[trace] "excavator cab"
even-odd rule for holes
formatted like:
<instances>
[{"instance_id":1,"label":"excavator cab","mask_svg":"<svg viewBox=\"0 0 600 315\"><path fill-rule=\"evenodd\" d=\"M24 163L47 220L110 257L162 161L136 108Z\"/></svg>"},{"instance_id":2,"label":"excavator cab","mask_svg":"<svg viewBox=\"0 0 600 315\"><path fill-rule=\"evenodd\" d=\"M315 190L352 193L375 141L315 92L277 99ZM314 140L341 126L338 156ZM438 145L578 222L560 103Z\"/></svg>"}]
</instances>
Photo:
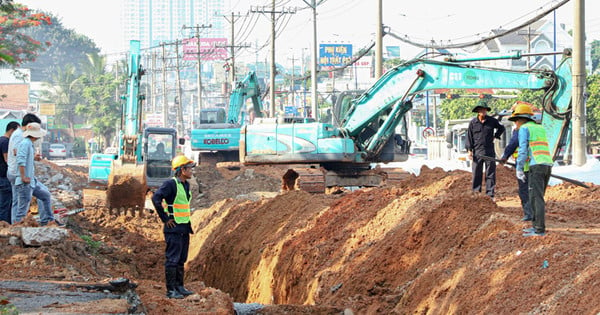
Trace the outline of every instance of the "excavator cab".
<instances>
[{"instance_id":1,"label":"excavator cab","mask_svg":"<svg viewBox=\"0 0 600 315\"><path fill-rule=\"evenodd\" d=\"M144 131L144 142L143 153L145 168L145 173L147 180L147 184L148 188L155 188L161 185L163 181L173 176L173 172L171 169L171 161L176 154L178 141L176 131L170 128L146 128Z\"/></svg>"}]
</instances>

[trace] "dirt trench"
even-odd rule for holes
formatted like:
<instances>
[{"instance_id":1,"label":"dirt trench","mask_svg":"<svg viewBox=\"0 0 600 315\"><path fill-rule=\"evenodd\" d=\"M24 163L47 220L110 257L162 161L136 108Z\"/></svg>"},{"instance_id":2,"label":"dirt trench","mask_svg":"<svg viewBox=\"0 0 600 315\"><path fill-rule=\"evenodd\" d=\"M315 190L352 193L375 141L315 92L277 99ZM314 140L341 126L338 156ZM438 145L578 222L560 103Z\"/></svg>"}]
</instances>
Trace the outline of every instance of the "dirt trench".
<instances>
[{"instance_id":1,"label":"dirt trench","mask_svg":"<svg viewBox=\"0 0 600 315\"><path fill-rule=\"evenodd\" d=\"M522 223L515 178L512 170L499 166L496 202L483 195L470 193L470 173L423 168L419 177L414 175L394 186L366 189L335 195L317 195L296 191L280 193L278 176L286 170L275 167L232 170L199 167L195 174L198 181L192 187L202 197L195 199L192 219L194 230L186 272L186 286L199 293L182 301L167 300L164 296L163 276L164 248L160 224L155 213L147 213L142 217L108 215L101 209L87 210L70 218L71 239L60 246L33 248L11 247L0 255L0 275L5 278L75 281L101 281L116 277L125 277L139 284L137 289L147 314L233 314L233 301L269 305L260 309L259 314L336 314L351 309L355 314L456 313L494 313L595 314L600 311L599 292L600 225L597 220L599 191L597 185L588 190L568 184L550 187L547 193L547 237L530 239L521 237Z\"/></svg>"}]
</instances>

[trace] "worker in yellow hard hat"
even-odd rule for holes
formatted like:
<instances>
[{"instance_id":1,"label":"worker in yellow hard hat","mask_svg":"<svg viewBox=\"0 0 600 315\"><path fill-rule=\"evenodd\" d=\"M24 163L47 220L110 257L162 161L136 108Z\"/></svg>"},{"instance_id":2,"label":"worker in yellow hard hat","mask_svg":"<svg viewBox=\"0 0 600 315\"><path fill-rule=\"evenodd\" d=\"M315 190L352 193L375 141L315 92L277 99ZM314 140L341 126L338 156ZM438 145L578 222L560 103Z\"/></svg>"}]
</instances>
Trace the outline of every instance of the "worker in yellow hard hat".
<instances>
[{"instance_id":1,"label":"worker in yellow hard hat","mask_svg":"<svg viewBox=\"0 0 600 315\"><path fill-rule=\"evenodd\" d=\"M186 289L183 284L184 278L184 265L188 257L190 236L193 232L190 220L191 212L190 203L192 198L189 181L193 175L193 169L196 165L193 161L189 159L184 155L178 155L172 159L172 168L175 172L175 176L171 179L166 180L152 196L152 202L161 220L164 224L163 232L166 244L165 257L165 274L167 293L168 298L181 299L188 295L194 294L193 292Z\"/></svg>"},{"instance_id":2,"label":"worker in yellow hard hat","mask_svg":"<svg viewBox=\"0 0 600 315\"><path fill-rule=\"evenodd\" d=\"M517 180L518 186L518 192L523 211L523 216L522 221L533 221L533 215L529 201L528 184L528 178L529 166L527 162L524 167L524 172L525 176L523 180ZM518 128L515 128L512 133L511 138L504 151L501 160L504 165L511 156L516 160L517 156L517 151L519 143L518 140ZM512 114L513 116L526 114L534 116L533 109L533 105L522 101L517 101L512 108Z\"/></svg>"},{"instance_id":3,"label":"worker in yellow hard hat","mask_svg":"<svg viewBox=\"0 0 600 315\"><path fill-rule=\"evenodd\" d=\"M508 120L514 121L518 129L518 139L519 143L518 156L516 164L516 176L521 181L528 180L529 201L533 214L532 227L524 230L523 236L529 237L534 236L544 236L546 232L545 225L545 193L551 173L553 162L548 143L546 131L542 125L536 123L530 113L520 112L514 112ZM525 175L524 169L527 164L529 169L529 174Z\"/></svg>"}]
</instances>

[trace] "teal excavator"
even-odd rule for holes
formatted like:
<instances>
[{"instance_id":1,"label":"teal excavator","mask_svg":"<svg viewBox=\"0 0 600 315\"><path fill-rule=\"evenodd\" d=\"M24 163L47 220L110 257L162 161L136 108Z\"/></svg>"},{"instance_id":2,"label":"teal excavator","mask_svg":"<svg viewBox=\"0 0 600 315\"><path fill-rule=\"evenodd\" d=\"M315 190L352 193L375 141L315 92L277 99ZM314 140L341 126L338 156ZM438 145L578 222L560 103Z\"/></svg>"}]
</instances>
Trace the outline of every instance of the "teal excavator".
<instances>
[{"instance_id":1,"label":"teal excavator","mask_svg":"<svg viewBox=\"0 0 600 315\"><path fill-rule=\"evenodd\" d=\"M140 42L136 40L131 40L128 65L127 93L122 98L123 102L117 154L95 154L91 156L89 169L88 188L84 190L84 206L106 206L110 209L132 208L143 209L148 190L157 187L165 180L172 177L170 162L175 155L178 141L175 129L154 127L144 128L142 116L143 103L145 96L140 93L140 84L144 71L141 65Z\"/></svg>"},{"instance_id":2,"label":"teal excavator","mask_svg":"<svg viewBox=\"0 0 600 315\"><path fill-rule=\"evenodd\" d=\"M191 145L192 151L198 152L200 161L205 164L214 164L220 162L239 162L239 156L238 150L239 146L240 128L249 120L263 116L263 108L258 80L255 72L252 71L247 74L245 78L238 82L230 97L229 106L225 116L225 108L210 108L202 109L200 113L200 120L191 133ZM246 112L246 103L249 98L253 102L250 109Z\"/></svg>"},{"instance_id":3,"label":"teal excavator","mask_svg":"<svg viewBox=\"0 0 600 315\"><path fill-rule=\"evenodd\" d=\"M545 92L537 105L543 108L542 123L547 131L549 144L555 159L569 150L571 131L571 62L568 50L556 71L539 69L517 71L479 66L472 63L488 59L452 60L442 61L427 59L415 59L390 69L370 88L351 102L349 108L341 111L344 116L337 119L342 123L260 124L248 125L241 128L240 145L240 161L247 165L267 165L271 164L290 165L303 164L302 168L290 167L283 179L283 189L301 189L313 192L323 192L332 187L359 186L377 186L385 184L388 175L377 164L407 160L411 143L407 137L405 115L412 107L412 99L428 90L441 89L496 89L541 90ZM498 57L495 59L518 59L523 56L518 55Z\"/></svg>"}]
</instances>

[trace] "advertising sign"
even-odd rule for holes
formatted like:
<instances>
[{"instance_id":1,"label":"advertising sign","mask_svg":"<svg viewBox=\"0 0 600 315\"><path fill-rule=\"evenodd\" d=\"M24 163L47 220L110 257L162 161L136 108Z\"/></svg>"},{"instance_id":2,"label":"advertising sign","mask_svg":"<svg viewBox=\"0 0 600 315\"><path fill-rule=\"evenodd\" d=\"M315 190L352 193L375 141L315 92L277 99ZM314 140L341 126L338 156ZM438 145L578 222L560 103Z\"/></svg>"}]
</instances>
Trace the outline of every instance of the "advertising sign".
<instances>
[{"instance_id":1,"label":"advertising sign","mask_svg":"<svg viewBox=\"0 0 600 315\"><path fill-rule=\"evenodd\" d=\"M324 67L337 67L341 66L350 62L352 58L352 44L320 44L319 49L319 66Z\"/></svg>"},{"instance_id":2,"label":"advertising sign","mask_svg":"<svg viewBox=\"0 0 600 315\"><path fill-rule=\"evenodd\" d=\"M164 126L163 121L163 115L161 114L146 114L146 117L145 122L148 127L162 127Z\"/></svg>"},{"instance_id":3,"label":"advertising sign","mask_svg":"<svg viewBox=\"0 0 600 315\"><path fill-rule=\"evenodd\" d=\"M54 116L55 114L55 104L45 104L41 103L40 105L39 103L39 114L41 115Z\"/></svg>"},{"instance_id":4,"label":"advertising sign","mask_svg":"<svg viewBox=\"0 0 600 315\"><path fill-rule=\"evenodd\" d=\"M227 45L227 38L200 38L200 57L202 61L217 60L224 60L228 58ZM184 39L184 44L183 48L184 54L184 60L189 61L194 61L198 59L198 38L190 38L188 39Z\"/></svg>"}]
</instances>

